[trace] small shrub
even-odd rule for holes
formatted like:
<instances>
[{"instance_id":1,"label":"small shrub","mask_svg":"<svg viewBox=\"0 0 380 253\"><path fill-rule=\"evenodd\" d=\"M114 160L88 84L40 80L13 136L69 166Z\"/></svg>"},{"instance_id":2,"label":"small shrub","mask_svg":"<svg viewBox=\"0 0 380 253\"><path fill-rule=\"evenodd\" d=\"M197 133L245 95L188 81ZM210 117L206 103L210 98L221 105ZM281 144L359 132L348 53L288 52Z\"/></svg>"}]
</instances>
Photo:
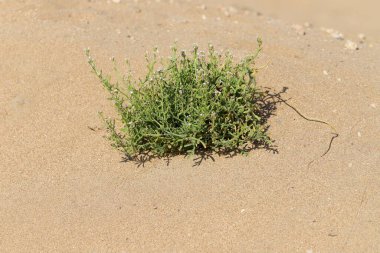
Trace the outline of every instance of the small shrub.
<instances>
[{"instance_id":1,"label":"small shrub","mask_svg":"<svg viewBox=\"0 0 380 253\"><path fill-rule=\"evenodd\" d=\"M255 60L262 48L261 40L258 40L259 46L256 52L237 63L233 62L233 56L229 53L222 55L216 52L211 44L207 53L200 51L196 45L189 54L184 51L178 52L177 47L172 47L172 56L167 60L159 60L156 49L151 57L146 56L148 65L146 77L137 81L129 74L123 77L121 82L113 82L98 69L87 50L88 61L94 71L110 94L121 120L119 128L113 119L105 119L113 146L123 151L129 157L135 157L140 154L150 154L158 156L163 156L171 154L193 154L204 151L221 152L244 151L250 145L269 144L270 140L266 133L267 126L264 99L267 93L257 86L255 77L257 70L254 65ZM158 64L162 65L162 69L157 69Z\"/></svg>"}]
</instances>

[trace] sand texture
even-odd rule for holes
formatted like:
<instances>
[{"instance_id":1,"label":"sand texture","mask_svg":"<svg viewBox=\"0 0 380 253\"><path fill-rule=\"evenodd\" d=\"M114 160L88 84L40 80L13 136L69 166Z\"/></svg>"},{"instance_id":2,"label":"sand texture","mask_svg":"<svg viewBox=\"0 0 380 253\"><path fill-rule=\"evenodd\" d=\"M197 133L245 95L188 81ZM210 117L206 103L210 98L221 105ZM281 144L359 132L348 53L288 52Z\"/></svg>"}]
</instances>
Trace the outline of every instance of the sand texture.
<instances>
[{"instance_id":1,"label":"sand texture","mask_svg":"<svg viewBox=\"0 0 380 253\"><path fill-rule=\"evenodd\" d=\"M279 1L185 0L138 1L76 0L0 0L0 252L293 252L380 252L380 27L379 2L368 0ZM112 67L109 57L122 61L128 57L137 77L145 73L144 53L157 45L162 55L168 55L170 45L177 39L180 47L189 49L194 42L204 49L210 41L218 49L230 50L238 59L255 49L257 35L264 40L264 51L257 63L263 67L259 74L258 83L277 91L288 88L284 97L307 116L324 120L335 126L340 136L335 140L329 153L321 159L329 144L332 131L324 125L306 121L282 103L270 121L270 134L278 148L277 154L264 150L254 150L248 156L224 157L215 156L196 166L191 158L175 157L169 161L154 159L142 166L122 160L122 155L112 148L105 136L106 132L97 112L115 115L113 106L87 63L83 49L89 47L99 67L108 72ZM358 39L357 33L364 33L367 38Z\"/></svg>"}]
</instances>

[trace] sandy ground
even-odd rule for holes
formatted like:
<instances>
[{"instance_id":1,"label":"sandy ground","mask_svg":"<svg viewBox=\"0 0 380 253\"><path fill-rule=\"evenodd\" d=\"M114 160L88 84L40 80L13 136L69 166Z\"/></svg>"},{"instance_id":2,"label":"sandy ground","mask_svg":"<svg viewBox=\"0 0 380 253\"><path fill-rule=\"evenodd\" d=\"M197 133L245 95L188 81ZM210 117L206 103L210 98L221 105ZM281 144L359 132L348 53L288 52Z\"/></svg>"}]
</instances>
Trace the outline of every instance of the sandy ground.
<instances>
[{"instance_id":1,"label":"sandy ground","mask_svg":"<svg viewBox=\"0 0 380 253\"><path fill-rule=\"evenodd\" d=\"M376 1L295 1L208 1L205 6L196 0L122 1L118 4L101 0L0 0L0 222L0 252L380 252L380 113L380 16L373 13L380 6ZM238 58L255 49L258 34L263 38L265 50L258 64L269 66L260 72L259 83L277 90L288 87L286 97L306 115L328 121L336 127L340 135L335 141L330 152L323 158L317 159L327 148L331 135L325 126L305 121L283 104L271 121L270 135L276 140L279 154L257 149L248 155L231 158L215 157L194 168L192 159L176 157L167 165L165 161L154 160L140 167L133 163L122 162L121 154L111 148L104 136L105 131L97 113L101 110L111 116L114 112L106 94L87 65L83 49L89 46L100 67L110 69L109 56L121 60L129 57L137 76L144 73L143 54L157 44L164 56L175 39L186 49L196 42L203 48L210 42L220 49L230 49ZM357 33L366 32L367 39L358 50L345 49L345 40L338 40L320 30L321 26L340 30L348 38L358 43ZM295 22L301 25L306 21L312 23L313 27L305 28L306 36L292 26ZM87 127L101 128L93 132ZM318 159L308 167L308 162Z\"/></svg>"}]
</instances>

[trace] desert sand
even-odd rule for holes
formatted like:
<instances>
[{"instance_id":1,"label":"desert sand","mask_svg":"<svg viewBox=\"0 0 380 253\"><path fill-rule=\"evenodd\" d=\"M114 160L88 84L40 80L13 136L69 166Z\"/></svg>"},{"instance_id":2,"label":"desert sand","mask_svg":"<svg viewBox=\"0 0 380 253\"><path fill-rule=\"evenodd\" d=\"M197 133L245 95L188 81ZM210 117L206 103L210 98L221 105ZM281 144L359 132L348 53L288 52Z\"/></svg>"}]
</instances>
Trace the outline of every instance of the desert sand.
<instances>
[{"instance_id":1,"label":"desert sand","mask_svg":"<svg viewBox=\"0 0 380 253\"><path fill-rule=\"evenodd\" d=\"M279 1L187 0L136 1L78 0L0 0L0 227L0 252L261 252L380 252L380 29L379 2L368 0ZM157 45L162 55L168 54L170 45L176 40L181 48L190 48L194 42L204 48L212 42L217 49L230 50L238 59L255 49L257 35L264 40L264 51L257 63L263 67L259 74L258 84L278 91L288 86L285 98L307 116L324 120L334 125L339 134L327 155L319 158L328 146L332 131L324 125L306 121L284 104L279 105L276 115L271 118L269 132L278 148L277 154L261 149L250 152L248 156L223 157L215 156L195 167L192 159L179 156L168 161L154 159L142 166L132 162L123 162L122 155L111 147L97 112L102 111L107 115L115 115L111 102L87 64L84 49L89 47L99 67L108 72L112 66L109 58L113 56L119 61L129 59L137 77L145 73L144 53ZM357 44L360 50L346 48L347 39ZM329 27L343 34L343 39L327 31ZM367 38L361 43L358 37L363 32Z\"/></svg>"}]
</instances>

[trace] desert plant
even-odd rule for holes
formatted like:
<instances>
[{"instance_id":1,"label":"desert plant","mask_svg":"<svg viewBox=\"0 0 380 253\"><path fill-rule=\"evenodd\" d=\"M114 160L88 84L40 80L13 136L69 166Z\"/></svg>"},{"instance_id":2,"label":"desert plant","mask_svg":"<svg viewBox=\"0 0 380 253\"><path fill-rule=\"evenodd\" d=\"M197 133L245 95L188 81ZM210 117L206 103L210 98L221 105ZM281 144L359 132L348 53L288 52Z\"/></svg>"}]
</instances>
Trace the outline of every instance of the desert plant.
<instances>
[{"instance_id":1,"label":"desert plant","mask_svg":"<svg viewBox=\"0 0 380 253\"><path fill-rule=\"evenodd\" d=\"M134 157L140 154L145 153L160 156L179 153L194 154L200 151L222 152L243 151L250 145L269 144L270 140L266 133L267 128L264 109L266 105L263 101L267 93L256 85L255 77L257 70L254 65L256 58L262 49L262 42L258 38L258 48L255 52L236 63L230 53L220 54L210 45L207 53L199 50L196 45L189 54L184 51L179 52L176 46L172 47L172 55L166 61L159 57L156 49L151 57L146 54L147 64L147 73L144 79L135 80L130 73L126 75L120 80L112 82L110 77L105 75L96 66L87 49L88 61L94 72L108 91L120 117L120 122L115 123L115 119L105 119L113 146L121 150L129 157ZM159 70L156 65L162 65Z\"/></svg>"}]
</instances>

